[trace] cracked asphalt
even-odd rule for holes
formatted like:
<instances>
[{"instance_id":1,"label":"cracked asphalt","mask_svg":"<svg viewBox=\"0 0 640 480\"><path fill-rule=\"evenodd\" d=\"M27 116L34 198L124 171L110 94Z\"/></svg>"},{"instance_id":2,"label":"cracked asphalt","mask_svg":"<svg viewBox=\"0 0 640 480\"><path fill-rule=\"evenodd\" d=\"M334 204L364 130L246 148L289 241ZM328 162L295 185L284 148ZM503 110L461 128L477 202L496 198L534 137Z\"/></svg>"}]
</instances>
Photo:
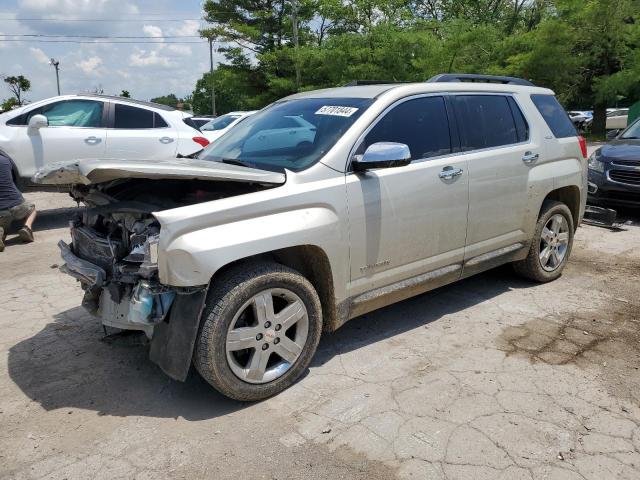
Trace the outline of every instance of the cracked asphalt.
<instances>
[{"instance_id":1,"label":"cracked asphalt","mask_svg":"<svg viewBox=\"0 0 640 480\"><path fill-rule=\"evenodd\" d=\"M309 372L301 381L277 397L255 404L240 404L218 395L194 372L186 383L172 382L147 360L146 347L134 336L105 340L101 326L80 308L81 292L72 279L58 272L57 239L69 237L65 225L73 203L63 194L39 193L28 195L41 211L34 244L22 245L10 239L6 251L0 255L0 478L25 479L137 478L296 479L301 478L491 480L549 479L638 480L640 469L640 213L625 212L632 224L617 232L586 226L578 230L570 263L561 279L543 286L524 282L504 267L360 317L333 334L325 335Z\"/></svg>"}]
</instances>

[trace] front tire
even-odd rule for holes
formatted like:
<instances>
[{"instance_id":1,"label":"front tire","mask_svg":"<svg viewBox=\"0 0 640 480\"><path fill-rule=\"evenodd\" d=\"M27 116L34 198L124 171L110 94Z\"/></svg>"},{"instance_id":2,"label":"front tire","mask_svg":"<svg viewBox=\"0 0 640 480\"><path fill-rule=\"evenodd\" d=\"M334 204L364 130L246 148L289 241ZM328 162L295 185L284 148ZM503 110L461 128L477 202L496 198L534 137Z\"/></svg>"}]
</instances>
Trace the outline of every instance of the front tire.
<instances>
[{"instance_id":1,"label":"front tire","mask_svg":"<svg viewBox=\"0 0 640 480\"><path fill-rule=\"evenodd\" d=\"M555 201L545 201L541 210L528 255L525 259L514 263L514 270L520 275L528 279L543 283L553 281L561 275L570 255L574 236L574 230L573 217L568 207L563 203Z\"/></svg>"},{"instance_id":2,"label":"front tire","mask_svg":"<svg viewBox=\"0 0 640 480\"><path fill-rule=\"evenodd\" d=\"M194 364L199 373L215 388L228 397L243 401L254 401L264 399L283 391L295 382L307 368L315 352L320 338L322 326L322 315L319 297L310 282L297 271L276 263L262 262L238 266L217 279L208 296L202 319L202 323L195 347Z\"/></svg>"}]
</instances>

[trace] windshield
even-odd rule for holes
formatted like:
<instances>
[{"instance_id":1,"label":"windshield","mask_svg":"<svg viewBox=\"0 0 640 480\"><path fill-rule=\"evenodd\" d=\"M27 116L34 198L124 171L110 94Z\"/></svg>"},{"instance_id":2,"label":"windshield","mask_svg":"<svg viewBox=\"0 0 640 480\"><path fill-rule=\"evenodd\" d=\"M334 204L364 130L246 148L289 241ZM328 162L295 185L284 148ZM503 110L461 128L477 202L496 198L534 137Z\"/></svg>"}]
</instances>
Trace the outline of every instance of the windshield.
<instances>
[{"instance_id":1,"label":"windshield","mask_svg":"<svg viewBox=\"0 0 640 480\"><path fill-rule=\"evenodd\" d=\"M221 130L225 128L240 117L242 115L235 115L227 114L219 117L206 123L200 127L200 131L210 131Z\"/></svg>"},{"instance_id":2,"label":"windshield","mask_svg":"<svg viewBox=\"0 0 640 480\"><path fill-rule=\"evenodd\" d=\"M620 138L631 139L640 139L640 119L638 119L632 124L621 134Z\"/></svg>"},{"instance_id":3,"label":"windshield","mask_svg":"<svg viewBox=\"0 0 640 480\"><path fill-rule=\"evenodd\" d=\"M364 111L373 103L373 99L343 98L307 98L279 102L247 118L230 130L221 138L204 149L199 155L198 159L238 164L267 170L283 172L285 168L294 171L300 171L318 162Z\"/></svg>"}]
</instances>

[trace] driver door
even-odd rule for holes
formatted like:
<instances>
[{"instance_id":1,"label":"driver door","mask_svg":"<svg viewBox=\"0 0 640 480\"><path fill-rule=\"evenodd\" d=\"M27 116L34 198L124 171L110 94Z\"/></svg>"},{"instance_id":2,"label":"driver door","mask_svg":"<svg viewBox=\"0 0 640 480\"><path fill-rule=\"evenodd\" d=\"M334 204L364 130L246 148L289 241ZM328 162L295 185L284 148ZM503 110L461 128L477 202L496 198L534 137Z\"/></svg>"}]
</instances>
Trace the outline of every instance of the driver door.
<instances>
[{"instance_id":1,"label":"driver door","mask_svg":"<svg viewBox=\"0 0 640 480\"><path fill-rule=\"evenodd\" d=\"M370 290L395 284L408 280L408 286L432 282L442 284L455 280L461 275L467 225L468 197L468 173L467 162L464 158L453 154L457 139L449 125L449 116L447 104L443 96L422 96L403 100L394 106L371 128L356 151L360 155L371 144L382 141L403 143L410 147L412 162L406 166L347 173L346 184L351 234L351 288L350 295L354 296ZM450 172L457 173L449 179Z\"/></svg>"},{"instance_id":2,"label":"driver door","mask_svg":"<svg viewBox=\"0 0 640 480\"><path fill-rule=\"evenodd\" d=\"M25 126L22 135L16 136L16 147L23 177L29 177L46 164L54 162L87 158L99 158L105 154L106 130L103 125L104 102L95 100L79 99L52 102L40 107L28 113L25 119ZM34 114L41 114L48 118L48 126L37 129L28 127L28 121Z\"/></svg>"}]
</instances>

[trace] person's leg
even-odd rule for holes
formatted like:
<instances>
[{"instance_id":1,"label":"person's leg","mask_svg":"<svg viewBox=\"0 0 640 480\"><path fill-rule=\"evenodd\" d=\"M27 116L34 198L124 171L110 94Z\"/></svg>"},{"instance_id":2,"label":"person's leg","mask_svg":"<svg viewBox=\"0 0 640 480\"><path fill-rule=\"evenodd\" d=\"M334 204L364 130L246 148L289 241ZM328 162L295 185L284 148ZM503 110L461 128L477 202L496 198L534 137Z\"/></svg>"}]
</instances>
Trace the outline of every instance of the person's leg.
<instances>
[{"instance_id":1,"label":"person's leg","mask_svg":"<svg viewBox=\"0 0 640 480\"><path fill-rule=\"evenodd\" d=\"M11 216L9 210L0 211L0 252L4 251L5 246L4 241L7 235L8 230L11 223Z\"/></svg>"},{"instance_id":2,"label":"person's leg","mask_svg":"<svg viewBox=\"0 0 640 480\"><path fill-rule=\"evenodd\" d=\"M34 242L34 237L33 233L32 226L37 214L34 208L25 220L25 222L18 232L18 234L21 240L26 243Z\"/></svg>"},{"instance_id":3,"label":"person's leg","mask_svg":"<svg viewBox=\"0 0 640 480\"><path fill-rule=\"evenodd\" d=\"M21 240L26 243L34 242L34 237L32 227L34 221L36 217L35 205L33 203L25 202L11 209L14 219L22 221L22 227L19 229L18 234Z\"/></svg>"}]
</instances>

